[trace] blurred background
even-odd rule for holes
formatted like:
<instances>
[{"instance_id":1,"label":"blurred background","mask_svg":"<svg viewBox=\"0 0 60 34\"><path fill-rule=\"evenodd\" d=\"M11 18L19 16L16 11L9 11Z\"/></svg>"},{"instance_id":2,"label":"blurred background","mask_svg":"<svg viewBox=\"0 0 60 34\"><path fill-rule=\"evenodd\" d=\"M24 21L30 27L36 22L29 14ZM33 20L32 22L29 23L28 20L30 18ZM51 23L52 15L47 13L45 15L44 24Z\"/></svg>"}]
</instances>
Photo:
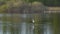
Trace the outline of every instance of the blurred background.
<instances>
[{"instance_id":1,"label":"blurred background","mask_svg":"<svg viewBox=\"0 0 60 34\"><path fill-rule=\"evenodd\" d=\"M60 0L0 0L0 34L60 34L60 26L59 28L60 24L60 3L59 5L60 1Z\"/></svg>"}]
</instances>

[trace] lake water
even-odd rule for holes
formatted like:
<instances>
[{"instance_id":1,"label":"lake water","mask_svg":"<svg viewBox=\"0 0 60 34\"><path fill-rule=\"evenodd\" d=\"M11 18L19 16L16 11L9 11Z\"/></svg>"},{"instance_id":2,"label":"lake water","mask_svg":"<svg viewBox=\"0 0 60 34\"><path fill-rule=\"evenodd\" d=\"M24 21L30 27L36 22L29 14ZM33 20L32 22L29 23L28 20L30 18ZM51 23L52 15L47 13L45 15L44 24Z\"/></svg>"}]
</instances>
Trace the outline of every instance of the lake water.
<instances>
[{"instance_id":1,"label":"lake water","mask_svg":"<svg viewBox=\"0 0 60 34\"><path fill-rule=\"evenodd\" d=\"M24 22L22 23L21 23L20 27L21 25L21 30L19 34L34 34L33 30L34 30L32 26L34 25L32 24L27 24ZM52 34L52 30L49 28L51 28L50 25L45 25L44 28L44 32L42 33L47 34ZM0 21L0 34L3 34L3 28L2 25L3 27L2 23L4 22ZM25 14L17 14L21 16L20 17L26 18L28 16ZM0 17L3 17L4 15L5 14L0 14ZM6 14L6 16L11 16L11 14ZM6 34L10 34L10 31L9 33L8 30ZM14 15L12 16L17 16L15 15ZM30 17L29 15L28 17ZM31 29L30 30L30 28L31 28Z\"/></svg>"}]
</instances>

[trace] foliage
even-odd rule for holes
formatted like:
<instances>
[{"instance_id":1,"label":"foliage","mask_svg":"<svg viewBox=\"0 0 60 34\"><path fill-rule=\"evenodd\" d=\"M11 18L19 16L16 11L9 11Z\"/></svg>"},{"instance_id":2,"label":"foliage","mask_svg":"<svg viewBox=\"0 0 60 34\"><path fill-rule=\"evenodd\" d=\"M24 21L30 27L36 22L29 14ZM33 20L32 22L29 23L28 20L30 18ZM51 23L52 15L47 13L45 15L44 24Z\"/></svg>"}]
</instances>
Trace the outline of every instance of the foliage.
<instances>
[{"instance_id":1,"label":"foliage","mask_svg":"<svg viewBox=\"0 0 60 34\"><path fill-rule=\"evenodd\" d=\"M39 1L37 2L42 2L44 5L49 6L60 6L59 2L60 4L60 0L28 0L30 2ZM27 0L26 0L26 1L27 1Z\"/></svg>"}]
</instances>

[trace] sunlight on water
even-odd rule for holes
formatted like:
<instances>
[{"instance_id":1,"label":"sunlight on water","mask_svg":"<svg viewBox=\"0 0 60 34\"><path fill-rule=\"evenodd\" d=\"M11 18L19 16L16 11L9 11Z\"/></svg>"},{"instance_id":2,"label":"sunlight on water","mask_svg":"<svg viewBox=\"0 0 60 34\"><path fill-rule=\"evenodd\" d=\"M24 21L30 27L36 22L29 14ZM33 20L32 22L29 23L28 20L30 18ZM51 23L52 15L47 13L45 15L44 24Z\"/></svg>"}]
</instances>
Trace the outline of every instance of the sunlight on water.
<instances>
[{"instance_id":1,"label":"sunlight on water","mask_svg":"<svg viewBox=\"0 0 60 34\"><path fill-rule=\"evenodd\" d=\"M21 34L26 34L26 23L22 23L21 32Z\"/></svg>"}]
</instances>

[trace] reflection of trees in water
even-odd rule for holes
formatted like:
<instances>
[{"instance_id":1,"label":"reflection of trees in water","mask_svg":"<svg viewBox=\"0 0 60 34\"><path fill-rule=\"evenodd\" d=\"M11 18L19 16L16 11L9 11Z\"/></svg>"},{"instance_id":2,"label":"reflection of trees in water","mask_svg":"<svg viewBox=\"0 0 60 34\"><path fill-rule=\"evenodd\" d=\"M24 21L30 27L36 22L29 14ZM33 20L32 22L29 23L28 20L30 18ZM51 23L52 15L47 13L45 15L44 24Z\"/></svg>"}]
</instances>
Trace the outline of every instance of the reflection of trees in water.
<instances>
[{"instance_id":1,"label":"reflection of trees in water","mask_svg":"<svg viewBox=\"0 0 60 34\"><path fill-rule=\"evenodd\" d=\"M24 16L22 17L21 15L20 18L23 18L22 21L17 22L17 21L13 21L15 19L11 20L10 26L9 23L6 23L6 25L8 24L9 26L4 26L4 31L5 33L4 34L6 34L8 28L10 29L8 30L11 34L21 34L21 32L23 30L23 28L25 29L26 28L26 30L25 30L26 34L32 34L31 31L36 34L45 34L46 33L49 34L50 33L50 27L52 31L52 28L51 27L52 25L47 24L51 22L49 21L50 19L47 17L48 15L47 16L43 17L40 14L30 14L28 15L26 13L27 17L24 18ZM26 23L26 27L24 28L24 26L22 25L23 21ZM13 18L19 18L17 16L13 16ZM34 20L34 23L32 22L32 19ZM33 28L32 26L34 26L34 29ZM45 22L48 22L48 23L45 23ZM46 19L44 19L45 17ZM43 28L46 27L46 28ZM49 32L49 33L46 32ZM5 18L6 19L6 17ZM24 20L24 19L26 19ZM22 27L23 26L23 28ZM45 29L47 29L45 30ZM33 31L33 30L35 30ZM44 32L45 31L45 33ZM19 16L19 15L18 15ZM26 20L26 21L25 21ZM44 20L45 20L45 21ZM43 22L44 21L44 22ZM5 23L5 22L4 22ZM4 24L5 25L5 24Z\"/></svg>"}]
</instances>

